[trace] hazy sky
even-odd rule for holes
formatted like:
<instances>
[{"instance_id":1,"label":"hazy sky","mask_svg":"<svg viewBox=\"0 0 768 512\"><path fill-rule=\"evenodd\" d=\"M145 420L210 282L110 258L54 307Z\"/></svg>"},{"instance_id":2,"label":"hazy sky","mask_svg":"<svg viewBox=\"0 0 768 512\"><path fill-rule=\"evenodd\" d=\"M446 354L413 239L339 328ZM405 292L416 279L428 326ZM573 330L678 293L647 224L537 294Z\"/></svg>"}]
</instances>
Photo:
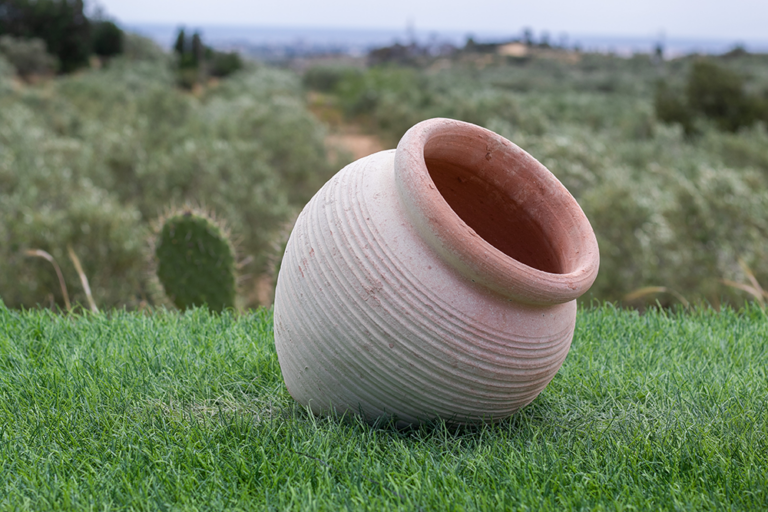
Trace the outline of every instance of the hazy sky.
<instances>
[{"instance_id":1,"label":"hazy sky","mask_svg":"<svg viewBox=\"0 0 768 512\"><path fill-rule=\"evenodd\" d=\"M537 33L546 29L554 38L564 32L572 34L656 36L662 32L670 37L686 37L737 40L768 40L768 0L514 0L274 0L270 1L248 0L98 0L108 13L122 22L153 22L194 25L229 24L291 27L298 26L351 28L405 28L409 23L421 30L457 30L469 32L519 32L522 27L532 27Z\"/></svg>"}]
</instances>

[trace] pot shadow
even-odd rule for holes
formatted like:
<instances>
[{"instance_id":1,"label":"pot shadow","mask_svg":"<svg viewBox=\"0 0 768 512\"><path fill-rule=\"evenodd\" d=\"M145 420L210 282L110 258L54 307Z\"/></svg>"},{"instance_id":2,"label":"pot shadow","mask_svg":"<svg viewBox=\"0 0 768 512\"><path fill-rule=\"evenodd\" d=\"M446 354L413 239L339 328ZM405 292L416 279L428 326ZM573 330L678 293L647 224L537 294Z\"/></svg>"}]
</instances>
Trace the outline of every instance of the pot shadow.
<instances>
[{"instance_id":1,"label":"pot shadow","mask_svg":"<svg viewBox=\"0 0 768 512\"><path fill-rule=\"evenodd\" d=\"M361 409L356 413L314 415L311 411L296 404L284 417L291 416L295 419L309 420L321 425L350 427L356 430L402 439L425 441L448 436L454 439L479 439L489 434L502 435L509 439L519 437L529 437L538 433L564 427L572 422L574 418L566 418L560 409L543 397L538 397L534 402L522 408L509 417L500 420L482 421L470 424L454 421L450 418L434 418L425 420L418 424L413 424L402 421L395 415L384 415L374 418L366 418Z\"/></svg>"}]
</instances>

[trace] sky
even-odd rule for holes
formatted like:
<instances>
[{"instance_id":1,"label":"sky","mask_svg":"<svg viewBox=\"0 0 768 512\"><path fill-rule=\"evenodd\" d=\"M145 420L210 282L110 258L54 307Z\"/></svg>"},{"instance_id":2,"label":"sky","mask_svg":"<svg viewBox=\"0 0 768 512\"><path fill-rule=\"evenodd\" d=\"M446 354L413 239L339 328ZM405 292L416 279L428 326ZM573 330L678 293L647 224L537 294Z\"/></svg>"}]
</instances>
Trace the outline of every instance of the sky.
<instances>
[{"instance_id":1,"label":"sky","mask_svg":"<svg viewBox=\"0 0 768 512\"><path fill-rule=\"evenodd\" d=\"M537 33L547 31L554 38L567 34L612 35L650 37L662 35L667 37L734 40L768 40L768 0L472 0L147 0L85 0L91 8L100 3L108 15L123 23L166 23L190 25L242 25L288 27L365 28L404 29L409 26L421 30L445 30L481 33L519 33L522 28L529 27Z\"/></svg>"}]
</instances>

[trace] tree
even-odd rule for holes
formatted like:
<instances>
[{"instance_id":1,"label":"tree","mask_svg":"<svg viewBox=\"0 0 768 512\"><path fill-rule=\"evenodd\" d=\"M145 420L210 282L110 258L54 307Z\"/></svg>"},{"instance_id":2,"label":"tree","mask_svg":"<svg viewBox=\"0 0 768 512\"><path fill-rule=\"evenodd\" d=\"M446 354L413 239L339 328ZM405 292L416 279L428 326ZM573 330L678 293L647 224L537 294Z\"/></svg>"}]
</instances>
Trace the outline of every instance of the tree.
<instances>
[{"instance_id":1,"label":"tree","mask_svg":"<svg viewBox=\"0 0 768 512\"><path fill-rule=\"evenodd\" d=\"M89 21L83 12L83 0L3 0L0 4L0 35L9 35L19 38L40 38L45 42L48 53L55 55L59 60L62 72L68 72L88 64L88 60L91 52L90 25Z\"/></svg>"},{"instance_id":2,"label":"tree","mask_svg":"<svg viewBox=\"0 0 768 512\"><path fill-rule=\"evenodd\" d=\"M180 28L174 46L174 51L180 56L185 53L185 45L186 37L184 28Z\"/></svg>"},{"instance_id":3,"label":"tree","mask_svg":"<svg viewBox=\"0 0 768 512\"><path fill-rule=\"evenodd\" d=\"M124 35L122 30L114 23L110 21L98 21L93 23L91 32L92 36L92 52L102 57L109 57L123 53L123 47Z\"/></svg>"},{"instance_id":4,"label":"tree","mask_svg":"<svg viewBox=\"0 0 768 512\"><path fill-rule=\"evenodd\" d=\"M216 51L209 47L205 46L199 33L195 32L191 38L187 37L184 28L180 28L174 46L174 51L177 55L177 83L181 86L187 88L193 88L195 84L206 81L207 76L224 77L242 68L243 64L239 55L235 52L226 53Z\"/></svg>"},{"instance_id":5,"label":"tree","mask_svg":"<svg viewBox=\"0 0 768 512\"><path fill-rule=\"evenodd\" d=\"M203 62L205 51L200 34L198 32L194 32L192 39L192 46L191 50L193 62L195 67L199 67L202 62Z\"/></svg>"},{"instance_id":6,"label":"tree","mask_svg":"<svg viewBox=\"0 0 768 512\"><path fill-rule=\"evenodd\" d=\"M529 46L529 47L534 45L534 39L533 30L530 28L526 27L523 31L523 41L525 45Z\"/></svg>"}]
</instances>

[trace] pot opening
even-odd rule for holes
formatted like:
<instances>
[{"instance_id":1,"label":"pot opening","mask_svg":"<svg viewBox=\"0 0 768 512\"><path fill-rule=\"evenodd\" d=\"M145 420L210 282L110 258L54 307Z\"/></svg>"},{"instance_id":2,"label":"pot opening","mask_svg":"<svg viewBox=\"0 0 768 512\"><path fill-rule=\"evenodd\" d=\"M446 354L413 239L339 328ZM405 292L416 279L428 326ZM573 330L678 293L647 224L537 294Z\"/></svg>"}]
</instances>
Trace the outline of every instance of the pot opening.
<instances>
[{"instance_id":1,"label":"pot opening","mask_svg":"<svg viewBox=\"0 0 768 512\"><path fill-rule=\"evenodd\" d=\"M438 137L427 142L424 153L427 169L439 192L456 214L482 238L504 254L526 265L547 273L562 274L572 271L564 262L571 259L560 253L566 248L561 245L559 251L555 249L557 241L561 241L560 224L553 216L551 197L546 198L546 184L536 178L532 163L541 166L534 160L521 162L517 155L494 155L488 160L485 145L480 146L481 153L479 160L476 149L460 143L450 137Z\"/></svg>"}]
</instances>

